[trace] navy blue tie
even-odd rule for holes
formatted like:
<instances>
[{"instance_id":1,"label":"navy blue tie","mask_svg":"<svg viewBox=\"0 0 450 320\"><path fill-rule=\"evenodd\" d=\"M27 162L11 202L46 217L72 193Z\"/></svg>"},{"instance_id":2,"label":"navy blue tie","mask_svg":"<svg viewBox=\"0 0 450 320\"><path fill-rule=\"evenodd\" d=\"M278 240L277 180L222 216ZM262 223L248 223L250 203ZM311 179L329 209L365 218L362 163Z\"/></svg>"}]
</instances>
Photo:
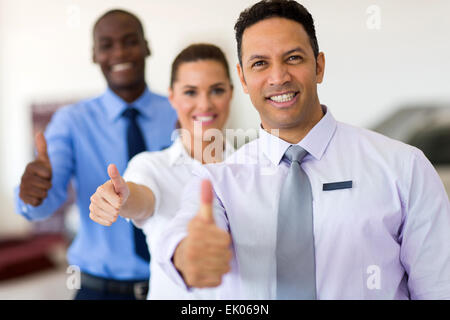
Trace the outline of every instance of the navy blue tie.
<instances>
[{"instance_id":1,"label":"navy blue tie","mask_svg":"<svg viewBox=\"0 0 450 320\"><path fill-rule=\"evenodd\" d=\"M137 117L139 112L133 107L129 107L121 114L129 120L127 131L128 157L129 160L137 154L141 152L146 151L146 146L144 138L140 129L137 122ZM138 228L133 224L135 247L136 254L149 263L150 259L149 249L146 242L146 238L141 229Z\"/></svg>"}]
</instances>

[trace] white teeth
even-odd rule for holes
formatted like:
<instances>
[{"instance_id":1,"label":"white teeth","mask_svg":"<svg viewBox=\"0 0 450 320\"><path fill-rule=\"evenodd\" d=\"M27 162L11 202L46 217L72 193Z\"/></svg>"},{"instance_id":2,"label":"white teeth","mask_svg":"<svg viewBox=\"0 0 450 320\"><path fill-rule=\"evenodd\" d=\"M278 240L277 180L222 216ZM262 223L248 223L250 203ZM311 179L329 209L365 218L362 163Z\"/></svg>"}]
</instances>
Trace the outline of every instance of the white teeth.
<instances>
[{"instance_id":1,"label":"white teeth","mask_svg":"<svg viewBox=\"0 0 450 320\"><path fill-rule=\"evenodd\" d=\"M214 116L195 116L195 120L198 121L202 122L206 122L210 121L214 119Z\"/></svg>"},{"instance_id":2,"label":"white teeth","mask_svg":"<svg viewBox=\"0 0 450 320\"><path fill-rule=\"evenodd\" d=\"M113 72L117 72L129 69L133 67L133 64L129 62L127 63L123 63L114 65L111 67L111 71Z\"/></svg>"},{"instance_id":3,"label":"white teeth","mask_svg":"<svg viewBox=\"0 0 450 320\"><path fill-rule=\"evenodd\" d=\"M295 95L295 93L290 93L286 94L275 96L270 97L271 100L277 102L281 103L282 102L287 102L293 99Z\"/></svg>"}]
</instances>

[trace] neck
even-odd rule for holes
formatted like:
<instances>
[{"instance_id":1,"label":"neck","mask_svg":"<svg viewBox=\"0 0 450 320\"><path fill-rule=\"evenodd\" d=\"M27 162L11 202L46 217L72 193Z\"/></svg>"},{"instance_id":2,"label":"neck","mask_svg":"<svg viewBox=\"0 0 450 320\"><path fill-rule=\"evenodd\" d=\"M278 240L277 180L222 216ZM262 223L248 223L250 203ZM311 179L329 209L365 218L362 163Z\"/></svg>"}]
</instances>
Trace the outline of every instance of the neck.
<instances>
[{"instance_id":1,"label":"neck","mask_svg":"<svg viewBox=\"0 0 450 320\"><path fill-rule=\"evenodd\" d=\"M225 144L223 140L223 134L218 137L214 137L210 141L206 141L201 137L196 137L192 135L181 135L182 142L185 149L191 157L204 164L222 162L224 157L223 154L225 148Z\"/></svg>"},{"instance_id":2,"label":"neck","mask_svg":"<svg viewBox=\"0 0 450 320\"><path fill-rule=\"evenodd\" d=\"M146 83L144 82L137 85L136 85L132 87L120 88L116 88L110 87L112 91L122 99L127 102L129 103L133 102L139 98L142 94L144 91L146 87Z\"/></svg>"},{"instance_id":3,"label":"neck","mask_svg":"<svg viewBox=\"0 0 450 320\"><path fill-rule=\"evenodd\" d=\"M300 121L294 126L287 128L273 128L264 124L263 125L263 129L272 134L272 130L278 130L278 137L283 140L287 142L292 144L296 144L300 142L311 130L322 118L324 115L322 108L319 104L309 116L305 117L306 119Z\"/></svg>"}]
</instances>

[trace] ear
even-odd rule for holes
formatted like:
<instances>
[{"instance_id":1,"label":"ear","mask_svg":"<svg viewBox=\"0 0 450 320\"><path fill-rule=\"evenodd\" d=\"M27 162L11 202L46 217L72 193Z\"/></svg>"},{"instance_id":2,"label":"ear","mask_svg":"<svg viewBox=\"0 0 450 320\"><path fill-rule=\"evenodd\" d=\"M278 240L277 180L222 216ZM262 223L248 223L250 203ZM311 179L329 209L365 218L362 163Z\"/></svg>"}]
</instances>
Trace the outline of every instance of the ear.
<instances>
[{"instance_id":1,"label":"ear","mask_svg":"<svg viewBox=\"0 0 450 320\"><path fill-rule=\"evenodd\" d=\"M152 56L151 55L151 51L149 47L148 42L149 41L145 40L146 53L146 57Z\"/></svg>"},{"instance_id":2,"label":"ear","mask_svg":"<svg viewBox=\"0 0 450 320\"><path fill-rule=\"evenodd\" d=\"M243 72L242 68L239 62L236 67L237 67L237 70L240 81L242 86L245 93L248 94L248 89Z\"/></svg>"},{"instance_id":3,"label":"ear","mask_svg":"<svg viewBox=\"0 0 450 320\"><path fill-rule=\"evenodd\" d=\"M173 102L174 98L174 95L173 88L170 88L169 86L168 93L168 99L173 109L174 108L176 110L175 106Z\"/></svg>"},{"instance_id":4,"label":"ear","mask_svg":"<svg viewBox=\"0 0 450 320\"><path fill-rule=\"evenodd\" d=\"M317 83L322 83L324 77L325 65L325 57L323 52L320 52L316 60L316 73Z\"/></svg>"},{"instance_id":5,"label":"ear","mask_svg":"<svg viewBox=\"0 0 450 320\"><path fill-rule=\"evenodd\" d=\"M92 59L93 63L97 63L97 61L95 52L95 48L93 45L92 52Z\"/></svg>"}]
</instances>

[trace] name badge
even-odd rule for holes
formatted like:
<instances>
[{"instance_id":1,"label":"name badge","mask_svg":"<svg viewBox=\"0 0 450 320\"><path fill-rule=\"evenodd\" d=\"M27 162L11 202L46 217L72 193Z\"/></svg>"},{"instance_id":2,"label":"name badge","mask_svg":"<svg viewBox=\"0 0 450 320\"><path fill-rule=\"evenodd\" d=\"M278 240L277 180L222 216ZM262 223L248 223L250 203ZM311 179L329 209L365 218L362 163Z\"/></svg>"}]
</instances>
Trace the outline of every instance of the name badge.
<instances>
[{"instance_id":1,"label":"name badge","mask_svg":"<svg viewBox=\"0 0 450 320\"><path fill-rule=\"evenodd\" d=\"M348 189L352 188L352 181L343 181L343 182L325 183L323 185L323 191L328 191L344 189Z\"/></svg>"}]
</instances>

